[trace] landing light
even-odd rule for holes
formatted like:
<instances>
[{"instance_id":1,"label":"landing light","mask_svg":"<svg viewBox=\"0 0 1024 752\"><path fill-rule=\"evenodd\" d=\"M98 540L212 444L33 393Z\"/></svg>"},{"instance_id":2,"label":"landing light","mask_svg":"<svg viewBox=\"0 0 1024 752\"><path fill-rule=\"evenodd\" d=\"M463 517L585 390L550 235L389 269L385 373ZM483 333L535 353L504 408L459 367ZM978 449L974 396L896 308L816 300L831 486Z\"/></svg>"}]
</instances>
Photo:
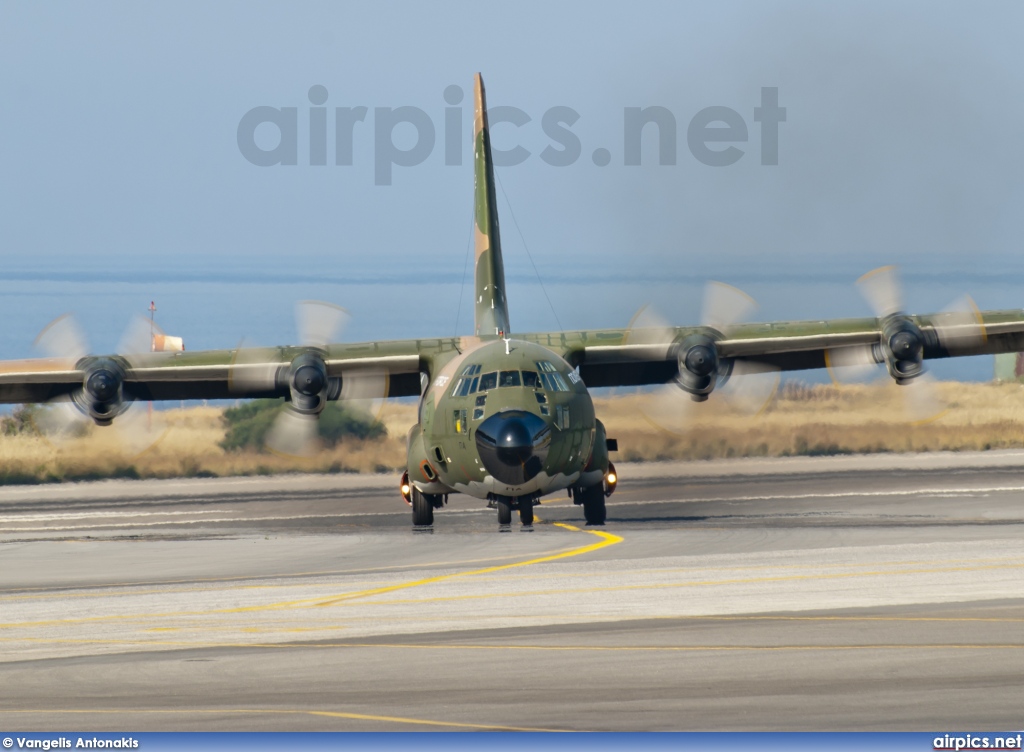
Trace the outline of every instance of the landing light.
<instances>
[{"instance_id":1,"label":"landing light","mask_svg":"<svg viewBox=\"0 0 1024 752\"><path fill-rule=\"evenodd\" d=\"M411 505L412 501L411 493L412 489L411 485L409 481L408 472L405 472L401 478L400 489L401 494L405 502Z\"/></svg>"},{"instance_id":2,"label":"landing light","mask_svg":"<svg viewBox=\"0 0 1024 752\"><path fill-rule=\"evenodd\" d=\"M605 476L604 492L606 497L610 497L616 488L617 480L617 474L613 464L609 462L608 470Z\"/></svg>"}]
</instances>

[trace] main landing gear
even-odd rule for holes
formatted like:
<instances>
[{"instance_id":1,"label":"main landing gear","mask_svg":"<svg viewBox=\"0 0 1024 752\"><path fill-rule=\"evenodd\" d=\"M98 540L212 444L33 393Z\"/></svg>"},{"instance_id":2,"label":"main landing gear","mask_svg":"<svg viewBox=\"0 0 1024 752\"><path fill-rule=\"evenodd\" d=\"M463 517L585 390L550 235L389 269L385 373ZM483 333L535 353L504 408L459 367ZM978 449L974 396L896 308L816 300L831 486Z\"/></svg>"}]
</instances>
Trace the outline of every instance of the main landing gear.
<instances>
[{"instance_id":1,"label":"main landing gear","mask_svg":"<svg viewBox=\"0 0 1024 752\"><path fill-rule=\"evenodd\" d=\"M586 488L577 487L573 489L573 504L582 505L587 526L603 526L606 521L605 493L602 483Z\"/></svg>"},{"instance_id":2,"label":"main landing gear","mask_svg":"<svg viewBox=\"0 0 1024 752\"><path fill-rule=\"evenodd\" d=\"M585 488L577 486L570 489L574 504L583 506L585 520L588 526L604 526L607 517L605 500L614 492L617 484L617 476L614 466L610 463L603 482Z\"/></svg>"},{"instance_id":3,"label":"main landing gear","mask_svg":"<svg viewBox=\"0 0 1024 752\"><path fill-rule=\"evenodd\" d=\"M401 491L403 497L412 509L412 520L414 528L430 528L433 523L433 513L435 508L441 508L447 500L444 494L424 494L408 481L408 472L402 476Z\"/></svg>"},{"instance_id":4,"label":"main landing gear","mask_svg":"<svg viewBox=\"0 0 1024 752\"><path fill-rule=\"evenodd\" d=\"M431 499L414 487L412 491L412 517L413 525L417 527L429 526L433 524L433 513L434 507Z\"/></svg>"}]
</instances>

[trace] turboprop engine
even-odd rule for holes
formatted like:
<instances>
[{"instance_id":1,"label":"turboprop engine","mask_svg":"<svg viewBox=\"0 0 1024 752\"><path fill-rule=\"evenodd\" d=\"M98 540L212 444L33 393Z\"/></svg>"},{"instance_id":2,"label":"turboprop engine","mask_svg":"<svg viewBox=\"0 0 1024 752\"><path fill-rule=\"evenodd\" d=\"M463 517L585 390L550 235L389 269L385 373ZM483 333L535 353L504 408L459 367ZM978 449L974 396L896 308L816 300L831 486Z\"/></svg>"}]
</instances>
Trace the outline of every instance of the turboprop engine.
<instances>
[{"instance_id":1,"label":"turboprop engine","mask_svg":"<svg viewBox=\"0 0 1024 752\"><path fill-rule=\"evenodd\" d=\"M285 386L289 391L290 409L305 415L317 415L322 411L327 401L337 399L341 392L342 383L341 378L332 379L328 377L326 364L319 354L306 352L294 358L287 369L282 370L281 375L285 377Z\"/></svg>"},{"instance_id":2,"label":"turboprop engine","mask_svg":"<svg viewBox=\"0 0 1024 752\"><path fill-rule=\"evenodd\" d=\"M876 353L876 360L884 362L890 375L898 384L902 385L919 376L924 372L923 355L926 342L924 332L906 316L889 316L883 326L883 335L881 341L877 346L881 352Z\"/></svg>"},{"instance_id":3,"label":"turboprop engine","mask_svg":"<svg viewBox=\"0 0 1024 752\"><path fill-rule=\"evenodd\" d=\"M75 406L100 426L110 425L115 417L123 413L130 405L132 400L125 395L123 386L125 375L125 370L122 364L111 358L100 358L84 364L83 386L71 393L71 399Z\"/></svg>"},{"instance_id":4,"label":"turboprop engine","mask_svg":"<svg viewBox=\"0 0 1024 752\"><path fill-rule=\"evenodd\" d=\"M694 401L705 401L714 389L725 384L732 370L732 360L722 360L719 356L714 337L702 334L692 336L684 340L679 344L677 357L678 365L677 385L689 394Z\"/></svg>"}]
</instances>

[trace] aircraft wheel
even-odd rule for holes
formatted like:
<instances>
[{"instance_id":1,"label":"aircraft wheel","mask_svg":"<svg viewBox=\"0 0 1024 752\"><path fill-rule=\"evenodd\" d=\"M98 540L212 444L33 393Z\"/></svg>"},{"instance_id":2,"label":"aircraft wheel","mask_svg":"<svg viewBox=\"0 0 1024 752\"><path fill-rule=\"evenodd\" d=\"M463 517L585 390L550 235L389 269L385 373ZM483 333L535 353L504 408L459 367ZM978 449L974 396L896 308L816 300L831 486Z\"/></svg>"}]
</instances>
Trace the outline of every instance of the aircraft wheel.
<instances>
[{"instance_id":1,"label":"aircraft wheel","mask_svg":"<svg viewBox=\"0 0 1024 752\"><path fill-rule=\"evenodd\" d=\"M592 526L603 526L606 521L606 510L604 490L602 484L597 484L585 489L577 489L575 493L582 499L586 524Z\"/></svg>"},{"instance_id":2,"label":"aircraft wheel","mask_svg":"<svg viewBox=\"0 0 1024 752\"><path fill-rule=\"evenodd\" d=\"M424 527L433 525L433 514L434 510L433 499L430 495L426 495L422 493L414 486L412 489L412 517L413 525L417 527Z\"/></svg>"},{"instance_id":3,"label":"aircraft wheel","mask_svg":"<svg viewBox=\"0 0 1024 752\"><path fill-rule=\"evenodd\" d=\"M519 501L519 513L520 521L523 526L532 526L534 519L534 510L532 500Z\"/></svg>"},{"instance_id":4,"label":"aircraft wheel","mask_svg":"<svg viewBox=\"0 0 1024 752\"><path fill-rule=\"evenodd\" d=\"M499 499L497 502L498 519L499 525L510 525L512 517L512 510L510 502L507 500Z\"/></svg>"}]
</instances>

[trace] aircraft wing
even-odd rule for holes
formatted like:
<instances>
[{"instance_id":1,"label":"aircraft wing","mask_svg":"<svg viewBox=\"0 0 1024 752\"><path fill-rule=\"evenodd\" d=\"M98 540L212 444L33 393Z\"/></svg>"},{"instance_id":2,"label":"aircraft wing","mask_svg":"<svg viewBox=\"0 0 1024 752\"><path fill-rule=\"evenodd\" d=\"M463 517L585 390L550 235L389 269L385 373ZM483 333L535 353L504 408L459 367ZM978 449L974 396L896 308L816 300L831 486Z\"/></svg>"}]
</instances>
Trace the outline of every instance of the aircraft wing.
<instances>
[{"instance_id":1,"label":"aircraft wing","mask_svg":"<svg viewBox=\"0 0 1024 752\"><path fill-rule=\"evenodd\" d=\"M845 360L854 351L871 352L878 364L893 356L888 346L894 325L915 331L921 342L920 360L949 357L1024 351L1024 310L978 312L976 321L947 320L947 314L811 321L741 324L729 327L728 334L708 327L674 327L647 329L590 330L513 335L551 348L579 368L584 383L591 387L629 386L668 383L680 374L680 359L694 341L712 342L721 360L744 361L784 371L825 368ZM287 372L296 357L307 351L299 346L113 356L107 357L122 369L125 395L136 400L228 399L287 396ZM354 383L364 376L382 386L375 396L401 397L421 395L421 377L467 344L457 337L330 345L322 352L328 378ZM75 392L99 359L90 356L76 361L56 358L0 362L0 403L46 402Z\"/></svg>"},{"instance_id":2,"label":"aircraft wing","mask_svg":"<svg viewBox=\"0 0 1024 752\"><path fill-rule=\"evenodd\" d=\"M55 358L0 362L0 403L44 402L70 394L81 386L90 368L101 360L123 371L123 387L127 396L139 400L227 399L259 397L281 397L288 394L287 373L294 358L307 350L294 347L274 347L190 352L154 353L103 358L86 357L76 361ZM421 360L426 354L445 347L445 340L409 340L332 345L323 351L328 377L346 382L365 376L382 385L383 393L374 396L418 396L421 391L420 378Z\"/></svg>"},{"instance_id":3,"label":"aircraft wing","mask_svg":"<svg viewBox=\"0 0 1024 752\"><path fill-rule=\"evenodd\" d=\"M516 335L554 349L579 368L581 377L589 387L629 386L666 383L679 375L680 361L691 343L711 341L722 360L741 360L784 371L825 368L848 361L852 353L869 353L877 364L895 357L889 346L895 333L910 331L920 340L919 360L1024 351L1024 310L977 312L970 321L944 313L913 316L741 324L729 327L727 334L708 327L670 327L659 329L623 329Z\"/></svg>"}]
</instances>

